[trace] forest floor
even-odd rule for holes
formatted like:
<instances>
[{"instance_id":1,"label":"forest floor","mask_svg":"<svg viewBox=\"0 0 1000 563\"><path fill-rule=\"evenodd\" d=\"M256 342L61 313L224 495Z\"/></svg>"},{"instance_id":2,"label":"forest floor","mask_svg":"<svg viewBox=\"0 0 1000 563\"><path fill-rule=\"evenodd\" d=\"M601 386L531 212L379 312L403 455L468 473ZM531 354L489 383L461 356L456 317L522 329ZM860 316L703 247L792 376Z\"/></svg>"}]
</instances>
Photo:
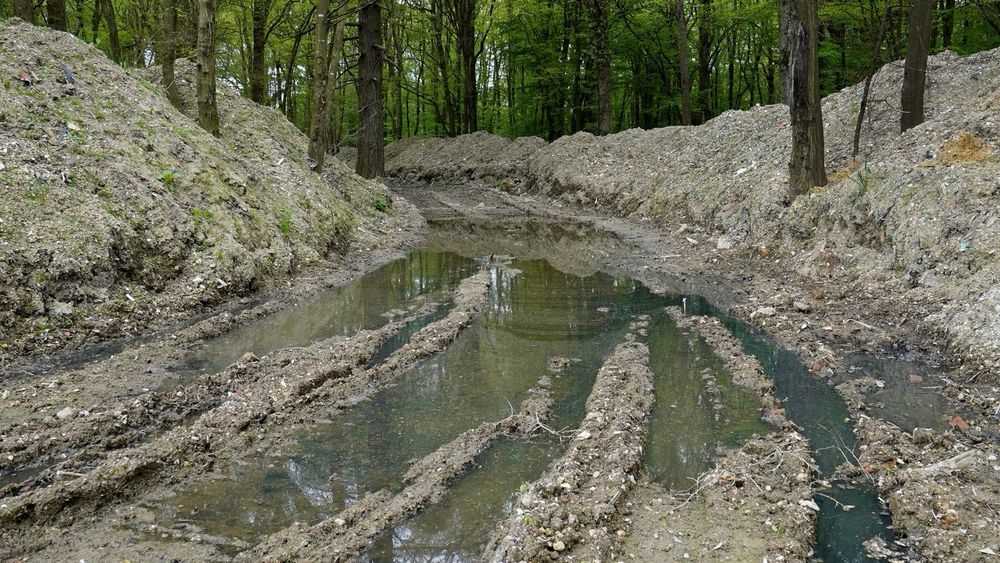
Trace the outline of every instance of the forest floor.
<instances>
[{"instance_id":1,"label":"forest floor","mask_svg":"<svg viewBox=\"0 0 1000 563\"><path fill-rule=\"evenodd\" d=\"M956 369L920 384L939 387L948 408L965 413L944 430L903 431L873 414L879 381L861 375L838 387L851 409L861 448L841 473L874 482L890 506L902 547L872 545L872 552L891 559L979 560L1000 552L994 530L1000 520L1000 394L988 351L997 322L970 314L968 291L981 290L980 308L996 298L980 285L995 263L988 248L996 206L972 219L958 212L992 198L997 124L979 114L975 127L936 105L926 130L941 129L931 140L892 149L920 162L947 159L955 128L969 128L976 140L954 165L920 167L884 155L874 159L879 176L860 197L870 198L921 173L921 186L945 180L961 187L926 213L957 212L941 239L930 236L907 251L904 240L876 234L865 248L838 247L868 224L866 213L802 239L761 236L776 223L797 224L800 219L776 214L769 190L747 198L756 209L743 213L718 178L696 183L680 173L670 186L693 196L691 203L642 183L645 163L667 158L642 135L719 141L726 134L744 147L736 122L772 134L781 124L774 107L727 115L701 128L622 134L601 142L581 135L548 146L536 139L508 142L487 136L390 146L391 191L356 178L336 162L323 178L309 171L303 138L276 113L249 104L230 91L221 96L225 128L221 142L205 135L155 87L107 62L98 52L65 34L0 23L0 72L14 81L0 92L6 128L0 130L0 177L23 195L2 203L4 295L15 316L4 317L4 374L0 380L1 560L227 560L253 546L188 526L162 527L153 508L179 487L211 480L228 463L289 447L296 433L369 398L414 365L443 351L482 311L491 282L482 271L468 276L443 298L454 305L384 359L374 360L381 347L438 306L430 300L396 312L384 325L255 356L249 352L217 373L205 373L174 387L159 384L189 349L357 277L428 237L427 220L461 219L461 230L497 230L527 220L577 226L591 237L575 245L537 250L566 272L604 270L630 275L654 291L700 295L795 351L817 378L832 379L857 351L910 357ZM594 441L570 448L538 481L526 484L518 502L554 535L538 545L519 545L542 557L589 560L598 551L641 560L807 559L815 524L812 454L753 362L709 320L688 322L757 396L777 431L724 453L694 491L676 492L643 480L634 441L613 439L623 428L641 438L648 409L648 356L637 319L633 337L601 368L583 428ZM547 406L526 403L507 420L476 429L417 462L404 496L375 493L343 515L278 532L258 547L269 558L350 558L387 525L438 497L488 439L539 430L522 416L533 411L540 425ZM954 65L943 83L988 85L995 97L998 66L987 57ZM765 159L721 156L724 177L748 175L774 189L781 180L763 181ZM821 199L853 197L844 190L814 194L811 215L852 213ZM508 537L532 534L513 516L495 539L496 554L513 548ZM915 251L933 243L948 246L931 268L917 273ZM910 223L895 204L883 209L877 233ZM338 213L352 217L350 236L332 241L309 233L336 231ZM881 268L871 277L848 275L897 253L901 269ZM312 538L335 538L347 547L336 557L316 551ZM935 330L936 307L948 307L960 330ZM578 151L601 161L574 164L573 175L548 166L571 162ZM590 484L596 473L614 476L619 493ZM392 194L393 213L375 211L371 199ZM492 163L468 162L459 153L503 157ZM769 163L783 161L781 147L763 146ZM558 510L530 500L548 495L560 500ZM710 198L721 198L712 212L696 209ZM85 238L93 244L77 251L64 246ZM71 64L75 78L70 93L64 68ZM205 201L194 182L215 194ZM141 241L163 235L166 246ZM756 226L741 232L736 217ZM984 112L995 101L980 95ZM129 119L120 128L111 112Z\"/></svg>"}]
</instances>

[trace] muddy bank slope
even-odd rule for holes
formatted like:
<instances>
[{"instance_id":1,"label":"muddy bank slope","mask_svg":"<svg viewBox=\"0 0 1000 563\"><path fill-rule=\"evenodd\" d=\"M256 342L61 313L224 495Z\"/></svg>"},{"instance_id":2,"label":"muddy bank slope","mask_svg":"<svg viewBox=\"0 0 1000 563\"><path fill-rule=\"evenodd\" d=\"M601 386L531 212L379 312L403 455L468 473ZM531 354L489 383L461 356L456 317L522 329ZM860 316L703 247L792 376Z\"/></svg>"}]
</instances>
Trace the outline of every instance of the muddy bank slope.
<instances>
[{"instance_id":1,"label":"muddy bank slope","mask_svg":"<svg viewBox=\"0 0 1000 563\"><path fill-rule=\"evenodd\" d=\"M359 178L333 159L322 177L311 170L306 156L307 139L278 113L245 100L220 82L221 138L214 138L168 102L158 87L109 61L98 50L68 34L10 21L0 23L0 183L6 191L0 209L0 354L5 356L130 334L174 320L231 297L269 288L293 275L339 265L347 252L396 247L419 218L408 204L399 200L389 214L376 211L373 200L386 194L382 185ZM183 77L190 63L180 65L182 91L191 84Z\"/></svg>"},{"instance_id":2,"label":"muddy bank slope","mask_svg":"<svg viewBox=\"0 0 1000 563\"><path fill-rule=\"evenodd\" d=\"M627 131L601 138L582 132L548 144L533 138L511 141L480 132L455 139L413 139L394 144L389 151L389 173L405 181L454 182L476 179L513 192L539 194L599 212L638 219L660 219L672 232L683 223L699 225L713 234L708 243L727 251L779 261L777 267L805 278L835 278L838 283L880 293L917 312L929 328L941 334L973 368L967 374L996 379L1000 364L1000 326L994 321L1000 308L1000 289L994 283L1000 273L1000 185L997 181L1000 133L1000 49L961 58L949 52L930 58L926 123L899 135L896 104L903 71L899 62L884 66L875 77L871 107L863 125L860 158L852 160L852 142L861 94L860 84L824 99L829 185L784 205L790 137L787 108L777 105L728 112L701 126Z\"/></svg>"}]
</instances>

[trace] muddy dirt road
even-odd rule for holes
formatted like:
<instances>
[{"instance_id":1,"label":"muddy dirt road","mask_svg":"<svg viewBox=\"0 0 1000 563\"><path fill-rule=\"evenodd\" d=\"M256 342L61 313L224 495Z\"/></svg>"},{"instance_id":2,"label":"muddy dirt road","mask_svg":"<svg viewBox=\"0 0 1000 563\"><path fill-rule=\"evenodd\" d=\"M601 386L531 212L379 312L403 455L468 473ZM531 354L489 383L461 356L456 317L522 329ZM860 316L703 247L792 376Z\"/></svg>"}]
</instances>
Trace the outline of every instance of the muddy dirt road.
<instances>
[{"instance_id":1,"label":"muddy dirt road","mask_svg":"<svg viewBox=\"0 0 1000 563\"><path fill-rule=\"evenodd\" d=\"M74 366L5 379L0 436L0 521L8 531L0 542L0 558L22 560L294 560L586 560L615 557L652 561L693 559L855 560L923 553L938 561L1000 549L989 534L996 489L996 427L986 389L950 387L932 355L916 354L904 362L867 355L909 341L907 333L873 330L863 303L809 299L810 306L772 304L762 296L780 286L785 301L829 287L800 288L714 249L694 251L698 229L675 230L586 215L537 200L472 186L396 186L428 219L419 250L337 286L203 321ZM935 494L937 510L906 512L908 499ZM929 402L905 400L918 387L946 386ZM934 465L968 450L959 467ZM944 510L953 525L927 523Z\"/></svg>"}]
</instances>

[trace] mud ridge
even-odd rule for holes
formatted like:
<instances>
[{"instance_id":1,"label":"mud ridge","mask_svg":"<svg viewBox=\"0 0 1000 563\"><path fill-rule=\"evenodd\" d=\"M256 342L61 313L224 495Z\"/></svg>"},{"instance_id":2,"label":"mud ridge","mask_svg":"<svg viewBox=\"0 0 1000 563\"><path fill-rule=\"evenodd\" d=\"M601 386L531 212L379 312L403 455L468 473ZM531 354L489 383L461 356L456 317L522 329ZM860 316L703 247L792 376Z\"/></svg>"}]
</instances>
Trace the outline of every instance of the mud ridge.
<instances>
[{"instance_id":1,"label":"mud ridge","mask_svg":"<svg viewBox=\"0 0 1000 563\"><path fill-rule=\"evenodd\" d=\"M478 455L503 436L525 438L541 430L553 407L553 401L549 393L547 377L543 377L515 413L499 421L482 423L413 464L402 478L407 487L395 496L384 490L371 494L337 515L309 527L294 526L271 536L252 550L241 554L239 560L260 561L343 561L352 559L364 552L374 541L389 529L429 505L438 502L446 492L448 485L464 473Z\"/></svg>"},{"instance_id":2,"label":"mud ridge","mask_svg":"<svg viewBox=\"0 0 1000 563\"><path fill-rule=\"evenodd\" d=\"M718 357L724 361L727 369L731 373L733 383L755 393L761 402L763 411L762 419L777 427L781 427L786 421L784 409L772 393L774 385L766 376L757 358L744 352L741 344L716 318L705 316L687 316L680 307L668 307L666 311L679 327L695 330L706 342Z\"/></svg>"},{"instance_id":3,"label":"mud ridge","mask_svg":"<svg viewBox=\"0 0 1000 563\"><path fill-rule=\"evenodd\" d=\"M290 359L283 368L267 374L258 384L248 390L227 393L225 403L202 415L190 425L174 429L142 446L115 452L93 470L70 481L57 483L43 489L26 493L0 503L0 522L12 524L29 518L36 523L43 523L68 506L83 502L99 505L134 481L157 474L167 467L179 466L190 471L197 466L208 466L223 449L243 450L243 440L233 439L250 425L262 422L283 410L299 408L324 395L315 392L331 380L342 379L349 383L335 388L345 405L355 403L348 389L372 389L372 382L384 381L385 372L378 367L366 371L362 366L406 323L396 321L376 330L362 330L356 336L339 342L331 349ZM390 373L398 373L413 363L443 348L469 323L485 304L488 286L488 274L484 271L462 281L456 291L456 306L446 317L417 332L404 348L395 352L388 360L394 368ZM381 375L372 376L368 371L375 371Z\"/></svg>"},{"instance_id":4,"label":"mud ridge","mask_svg":"<svg viewBox=\"0 0 1000 563\"><path fill-rule=\"evenodd\" d=\"M810 486L813 466L808 442L795 430L786 430L769 436L752 438L738 450L731 451L721 458L714 468L699 476L691 491L673 493L654 483L642 483L629 500L630 511L625 518L631 522L630 533L613 548L614 560L661 561L805 561L812 550L817 512Z\"/></svg>"},{"instance_id":5,"label":"mud ridge","mask_svg":"<svg viewBox=\"0 0 1000 563\"><path fill-rule=\"evenodd\" d=\"M623 499L636 483L636 474L641 468L643 446L648 430L646 422L653 403L653 375L648 366L649 350L645 344L635 341L633 334L628 334L629 341L619 344L599 371L586 405L586 415L568 451L551 465L542 478L526 486L516 499L514 509L499 525L485 551L483 559L493 561L540 561L553 560L574 549L586 552L586 559L594 559L610 547L612 532L609 527ZM632 325L637 330L648 324L646 319Z\"/></svg>"}]
</instances>

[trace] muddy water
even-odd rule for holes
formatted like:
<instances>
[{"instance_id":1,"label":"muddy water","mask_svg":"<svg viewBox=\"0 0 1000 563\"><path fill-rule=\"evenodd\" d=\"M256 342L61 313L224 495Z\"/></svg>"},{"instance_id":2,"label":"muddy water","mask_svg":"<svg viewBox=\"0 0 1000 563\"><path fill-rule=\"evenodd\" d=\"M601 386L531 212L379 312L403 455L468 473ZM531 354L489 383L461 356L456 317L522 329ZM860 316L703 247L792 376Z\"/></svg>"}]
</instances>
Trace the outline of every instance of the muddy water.
<instances>
[{"instance_id":1,"label":"muddy water","mask_svg":"<svg viewBox=\"0 0 1000 563\"><path fill-rule=\"evenodd\" d=\"M393 318L415 308L425 301L440 300L463 279L478 269L477 261L452 253L418 251L389 263L357 280L230 332L193 351L183 362L183 370L220 371L248 351L261 355L280 348L303 345L334 336L352 336L362 329L378 328Z\"/></svg>"},{"instance_id":2,"label":"muddy water","mask_svg":"<svg viewBox=\"0 0 1000 563\"><path fill-rule=\"evenodd\" d=\"M331 413L327 421L297 429L282 449L250 457L224 475L169 499L159 507L161 522L168 526L180 520L208 534L253 542L296 521L315 521L349 506L366 494L381 489L399 490L408 461L422 457L480 422L504 418L543 374L549 376L556 405L550 426L557 430L578 425L593 379L605 356L623 339L628 322L640 313L654 315L648 334L658 393L664 400L657 402L646 464L652 474L667 483L685 484L708 466L717 443L732 443L767 428L757 420L757 403L746 393L731 386L720 364L702 342L679 331L662 309L670 302L630 279L599 274L583 277L559 271L545 260L514 260L510 269L495 268L487 311L443 353L409 370L398 383L344 413ZM536 478L565 445L544 435L530 444L502 442L482 454L476 468L449 490L446 501L398 527L379 546L405 559L437 549L440 557L463 559L483 546L483 530L499 519L518 485ZM718 410L705 392L703 378L710 373L721 388ZM552 372L548 367L553 357L569 360L565 367Z\"/></svg>"},{"instance_id":3,"label":"muddy water","mask_svg":"<svg viewBox=\"0 0 1000 563\"><path fill-rule=\"evenodd\" d=\"M551 428L572 428L579 423L593 379L605 355L624 337L627 324L637 314L651 315L648 334L657 398L651 420L644 467L651 477L673 488L686 488L692 478L708 467L718 446L737 444L753 433L770 430L758 418L758 404L746 392L733 387L721 363L698 337L679 331L662 309L680 299L656 296L632 279L597 273L607 256L620 250L621 243L603 236L591 241L582 227L524 222L498 225L438 224L428 240L428 249L357 282L357 288L332 293L315 302L258 323L208 346L195 361L207 369L224 365L249 349L262 352L384 323L388 312L410 309L425 299L436 299L479 266L472 259L489 255L531 257L512 261L516 273L495 266L487 311L442 353L411 369L395 384L345 413L327 413L322 419L289 430L281 448L254 453L211 480L185 490L153 507L165 527L181 525L206 533L251 543L296 521L317 522L379 489L400 490L400 478L408 465L481 422L505 417L542 375L550 375L556 408ZM545 433L529 443L502 441L483 452L473 469L454 483L441 502L392 529L371 549L372 560L474 560L521 484L537 478L566 445ZM856 446L844 404L829 385L816 379L793 355L692 297L692 310L721 316L772 376L790 418L802 426L815 449L821 473L828 475ZM875 534L892 539L873 488L839 483L821 492L817 556L825 560L864 561L861 543ZM887 409L919 418L925 416L897 401ZM547 367L554 356L570 360L557 374ZM709 392L706 381L714 381L719 392Z\"/></svg>"}]
</instances>

